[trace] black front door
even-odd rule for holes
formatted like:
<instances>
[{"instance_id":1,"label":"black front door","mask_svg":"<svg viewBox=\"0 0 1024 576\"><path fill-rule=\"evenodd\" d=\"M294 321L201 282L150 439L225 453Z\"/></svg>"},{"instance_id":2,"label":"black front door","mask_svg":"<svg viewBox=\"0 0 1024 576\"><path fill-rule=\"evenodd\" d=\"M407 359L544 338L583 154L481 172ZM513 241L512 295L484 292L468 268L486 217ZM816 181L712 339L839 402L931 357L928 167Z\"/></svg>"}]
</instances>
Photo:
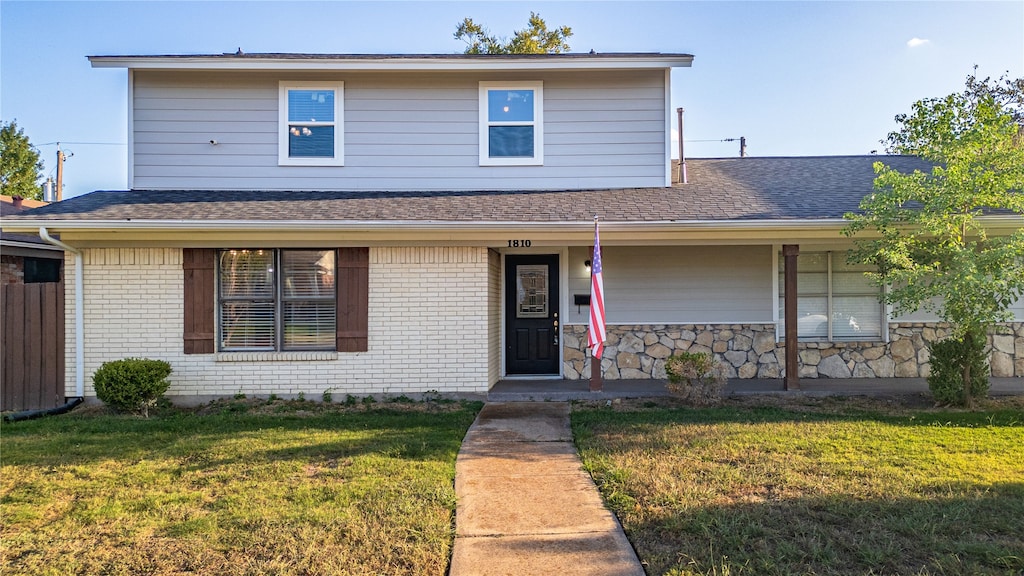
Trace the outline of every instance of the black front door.
<instances>
[{"instance_id":1,"label":"black front door","mask_svg":"<svg viewBox=\"0 0 1024 576\"><path fill-rule=\"evenodd\" d=\"M559 366L558 255L507 255L505 259L506 297L506 373L512 375L557 375Z\"/></svg>"}]
</instances>

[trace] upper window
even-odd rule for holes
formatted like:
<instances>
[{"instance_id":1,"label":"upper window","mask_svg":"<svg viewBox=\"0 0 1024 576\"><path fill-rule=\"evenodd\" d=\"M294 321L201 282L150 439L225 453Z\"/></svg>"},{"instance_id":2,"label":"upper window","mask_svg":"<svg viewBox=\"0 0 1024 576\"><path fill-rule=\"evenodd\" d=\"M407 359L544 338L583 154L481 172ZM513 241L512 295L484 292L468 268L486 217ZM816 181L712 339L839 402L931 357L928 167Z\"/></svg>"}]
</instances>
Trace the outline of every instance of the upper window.
<instances>
[{"instance_id":1,"label":"upper window","mask_svg":"<svg viewBox=\"0 0 1024 576\"><path fill-rule=\"evenodd\" d=\"M225 351L258 350L333 350L335 346L336 325L335 250L226 250L219 252L218 274L219 318L219 349Z\"/></svg>"},{"instance_id":2,"label":"upper window","mask_svg":"<svg viewBox=\"0 0 1024 576\"><path fill-rule=\"evenodd\" d=\"M343 83L291 82L281 82L279 97L279 165L334 166L343 165Z\"/></svg>"},{"instance_id":3,"label":"upper window","mask_svg":"<svg viewBox=\"0 0 1024 576\"><path fill-rule=\"evenodd\" d=\"M480 165L543 165L543 98L541 82L480 82Z\"/></svg>"},{"instance_id":4,"label":"upper window","mask_svg":"<svg viewBox=\"0 0 1024 576\"><path fill-rule=\"evenodd\" d=\"M869 341L882 339L883 308L879 300L880 288L874 286L864 274L870 267L850 265L846 261L846 252L811 252L799 254L797 262L797 295L798 339L805 340L837 341L864 340ZM784 258L780 257L779 272L779 294L780 330L784 330Z\"/></svg>"}]
</instances>

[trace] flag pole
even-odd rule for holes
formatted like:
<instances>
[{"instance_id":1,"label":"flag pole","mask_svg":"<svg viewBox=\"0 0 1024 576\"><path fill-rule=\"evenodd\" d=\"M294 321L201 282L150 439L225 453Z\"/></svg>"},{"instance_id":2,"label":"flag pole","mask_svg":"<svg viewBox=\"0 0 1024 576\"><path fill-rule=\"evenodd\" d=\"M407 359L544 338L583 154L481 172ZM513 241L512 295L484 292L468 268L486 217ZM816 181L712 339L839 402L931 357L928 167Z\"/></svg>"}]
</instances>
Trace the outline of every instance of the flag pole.
<instances>
[{"instance_id":1,"label":"flag pole","mask_svg":"<svg viewBox=\"0 0 1024 576\"><path fill-rule=\"evenodd\" d=\"M595 231L594 247L591 266L591 285L590 318L588 328L588 345L591 349L591 363L590 392L601 392L603 387L601 363L601 358L606 337L603 289L603 268L599 236L598 216L594 215Z\"/></svg>"}]
</instances>

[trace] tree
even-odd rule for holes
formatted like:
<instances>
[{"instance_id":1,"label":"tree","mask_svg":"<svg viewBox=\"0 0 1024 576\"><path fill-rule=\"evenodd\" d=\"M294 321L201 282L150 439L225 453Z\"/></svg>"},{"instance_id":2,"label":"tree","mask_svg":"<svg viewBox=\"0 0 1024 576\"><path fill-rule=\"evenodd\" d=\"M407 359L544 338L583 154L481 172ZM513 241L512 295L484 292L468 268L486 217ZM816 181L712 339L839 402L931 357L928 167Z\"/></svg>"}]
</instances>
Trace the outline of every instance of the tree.
<instances>
[{"instance_id":1,"label":"tree","mask_svg":"<svg viewBox=\"0 0 1024 576\"><path fill-rule=\"evenodd\" d=\"M21 129L16 126L16 120L0 125L0 193L11 196L20 196L27 199L42 199L42 192L39 182L42 176L43 164L40 159L39 152L32 145Z\"/></svg>"},{"instance_id":2,"label":"tree","mask_svg":"<svg viewBox=\"0 0 1024 576\"><path fill-rule=\"evenodd\" d=\"M454 38L463 40L468 45L463 53L470 54L558 54L570 51L567 39L572 36L571 27L563 26L549 31L546 24L539 14L531 12L528 23L530 27L515 32L511 40L499 39L491 35L487 29L475 23L469 18L464 19L457 27Z\"/></svg>"},{"instance_id":3,"label":"tree","mask_svg":"<svg viewBox=\"0 0 1024 576\"><path fill-rule=\"evenodd\" d=\"M881 298L901 313L924 309L937 313L952 329L951 337L962 341L966 349L984 349L986 334L995 323L1011 319L1007 308L1024 294L1024 173L1024 131L1019 121L1024 101L1024 80L979 81L972 73L963 92L914 102L911 113L897 116L898 129L887 136L887 152L918 156L934 165L930 172L899 173L880 162L875 163L875 193L860 202L861 213L845 215L850 222L843 232L850 237L863 231L874 231L874 238L856 240L849 261L877 266L877 272L868 274L877 285L889 287ZM962 362L963 404L972 405L971 362Z\"/></svg>"}]
</instances>

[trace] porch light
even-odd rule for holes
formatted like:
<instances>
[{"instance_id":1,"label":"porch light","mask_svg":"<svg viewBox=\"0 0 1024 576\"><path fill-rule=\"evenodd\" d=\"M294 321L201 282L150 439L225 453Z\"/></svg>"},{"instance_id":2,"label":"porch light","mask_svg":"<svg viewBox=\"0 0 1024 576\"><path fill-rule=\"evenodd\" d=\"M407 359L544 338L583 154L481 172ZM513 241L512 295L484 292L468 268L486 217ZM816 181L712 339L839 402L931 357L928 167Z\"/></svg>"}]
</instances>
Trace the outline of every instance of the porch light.
<instances>
[{"instance_id":1,"label":"porch light","mask_svg":"<svg viewBox=\"0 0 1024 576\"><path fill-rule=\"evenodd\" d=\"M584 265L588 274L591 273L591 267L592 269L591 263L592 265L591 260L587 259L589 260L585 260Z\"/></svg>"}]
</instances>

